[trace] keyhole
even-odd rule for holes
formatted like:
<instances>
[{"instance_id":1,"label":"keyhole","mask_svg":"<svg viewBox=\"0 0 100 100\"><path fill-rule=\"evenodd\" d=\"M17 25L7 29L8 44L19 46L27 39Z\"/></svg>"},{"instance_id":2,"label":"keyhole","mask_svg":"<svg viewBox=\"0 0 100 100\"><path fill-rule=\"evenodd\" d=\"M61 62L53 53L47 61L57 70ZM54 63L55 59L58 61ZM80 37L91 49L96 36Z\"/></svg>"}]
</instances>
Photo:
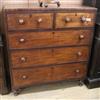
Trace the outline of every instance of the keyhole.
<instances>
[{"instance_id":1,"label":"keyhole","mask_svg":"<svg viewBox=\"0 0 100 100\"><path fill-rule=\"evenodd\" d=\"M77 13L75 13L75 16L77 16Z\"/></svg>"},{"instance_id":2,"label":"keyhole","mask_svg":"<svg viewBox=\"0 0 100 100\"><path fill-rule=\"evenodd\" d=\"M52 32L53 36L55 33L56 32Z\"/></svg>"},{"instance_id":3,"label":"keyhole","mask_svg":"<svg viewBox=\"0 0 100 100\"><path fill-rule=\"evenodd\" d=\"M30 14L29 16L31 19L32 15L32 14Z\"/></svg>"}]
</instances>

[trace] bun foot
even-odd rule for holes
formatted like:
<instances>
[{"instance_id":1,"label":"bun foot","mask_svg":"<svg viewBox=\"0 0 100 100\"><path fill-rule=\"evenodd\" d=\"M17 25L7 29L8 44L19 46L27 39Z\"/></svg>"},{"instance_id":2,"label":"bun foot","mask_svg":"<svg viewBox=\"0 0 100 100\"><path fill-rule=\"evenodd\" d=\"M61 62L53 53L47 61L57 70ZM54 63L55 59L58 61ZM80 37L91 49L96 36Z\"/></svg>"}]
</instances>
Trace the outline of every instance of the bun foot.
<instances>
[{"instance_id":1,"label":"bun foot","mask_svg":"<svg viewBox=\"0 0 100 100\"><path fill-rule=\"evenodd\" d=\"M79 81L79 86L83 86L85 84L81 81Z\"/></svg>"},{"instance_id":2,"label":"bun foot","mask_svg":"<svg viewBox=\"0 0 100 100\"><path fill-rule=\"evenodd\" d=\"M18 89L13 91L14 96L17 96L21 93L22 89Z\"/></svg>"}]
</instances>

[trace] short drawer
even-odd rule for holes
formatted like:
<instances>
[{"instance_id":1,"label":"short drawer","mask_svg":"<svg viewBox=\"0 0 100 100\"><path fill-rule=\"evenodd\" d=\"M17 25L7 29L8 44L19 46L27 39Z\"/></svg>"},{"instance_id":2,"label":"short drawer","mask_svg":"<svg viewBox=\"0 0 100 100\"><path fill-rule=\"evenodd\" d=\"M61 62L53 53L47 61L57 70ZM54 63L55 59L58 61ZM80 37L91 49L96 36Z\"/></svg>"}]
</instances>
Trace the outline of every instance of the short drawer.
<instances>
[{"instance_id":1,"label":"short drawer","mask_svg":"<svg viewBox=\"0 0 100 100\"><path fill-rule=\"evenodd\" d=\"M76 27L93 27L94 25L95 20L94 22L95 19L95 14L93 13L57 13L56 16L56 28L63 28Z\"/></svg>"},{"instance_id":2,"label":"short drawer","mask_svg":"<svg viewBox=\"0 0 100 100\"><path fill-rule=\"evenodd\" d=\"M24 87L24 86L26 87L28 85L36 85L38 84L51 82L55 81L75 79L82 79L84 78L86 74L87 64L85 63L78 63L74 64L70 64L58 65L46 67L35 68L31 69L33 68L29 69L24 69L12 70L13 84L13 86L11 87L15 88Z\"/></svg>"},{"instance_id":3,"label":"short drawer","mask_svg":"<svg viewBox=\"0 0 100 100\"><path fill-rule=\"evenodd\" d=\"M28 66L32 67L44 65L55 64L59 64L66 63L75 62L86 61L88 60L89 52L89 48L88 46L84 47L86 46L82 47L70 47L66 48L68 47L64 48L66 47L60 48L56 48L40 49L29 50L13 51L11 52L11 56L12 68L21 68L30 67Z\"/></svg>"},{"instance_id":4,"label":"short drawer","mask_svg":"<svg viewBox=\"0 0 100 100\"><path fill-rule=\"evenodd\" d=\"M53 14L51 13L37 13L35 14L7 14L7 20L8 26L8 30L20 30L35 29L52 29L53 23Z\"/></svg>"},{"instance_id":5,"label":"short drawer","mask_svg":"<svg viewBox=\"0 0 100 100\"><path fill-rule=\"evenodd\" d=\"M93 34L92 30L67 30L69 31L65 31L51 32L19 32L11 33L10 35L10 32L8 36L9 40L9 48L14 49L22 49L37 48L49 47L60 46L64 46L79 45L90 45L92 38Z\"/></svg>"}]
</instances>

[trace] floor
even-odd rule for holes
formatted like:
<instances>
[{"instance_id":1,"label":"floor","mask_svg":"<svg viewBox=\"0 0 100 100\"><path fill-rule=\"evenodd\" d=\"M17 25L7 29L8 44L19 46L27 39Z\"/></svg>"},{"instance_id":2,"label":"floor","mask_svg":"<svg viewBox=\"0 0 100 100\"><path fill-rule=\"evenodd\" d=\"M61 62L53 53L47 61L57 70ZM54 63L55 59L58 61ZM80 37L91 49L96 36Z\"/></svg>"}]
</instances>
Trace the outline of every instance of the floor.
<instances>
[{"instance_id":1,"label":"floor","mask_svg":"<svg viewBox=\"0 0 100 100\"><path fill-rule=\"evenodd\" d=\"M50 100L48 99L53 100L100 100L100 88L90 89L86 89L88 88L84 85L80 87L78 84L78 82L61 82L63 83L59 83L44 85L31 87L23 90L20 95L16 96L12 95L14 94L12 93L8 95L2 96L0 94L0 100Z\"/></svg>"}]
</instances>

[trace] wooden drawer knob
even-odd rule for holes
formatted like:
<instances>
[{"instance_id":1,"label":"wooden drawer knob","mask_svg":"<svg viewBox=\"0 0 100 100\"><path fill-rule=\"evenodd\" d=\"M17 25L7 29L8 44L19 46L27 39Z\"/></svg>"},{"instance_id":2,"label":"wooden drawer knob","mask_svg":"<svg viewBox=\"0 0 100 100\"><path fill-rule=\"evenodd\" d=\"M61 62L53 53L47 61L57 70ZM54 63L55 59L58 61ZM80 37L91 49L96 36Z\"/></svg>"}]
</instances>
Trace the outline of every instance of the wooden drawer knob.
<instances>
[{"instance_id":1,"label":"wooden drawer knob","mask_svg":"<svg viewBox=\"0 0 100 100\"><path fill-rule=\"evenodd\" d=\"M84 35L80 35L79 37L80 41L82 39L84 39Z\"/></svg>"},{"instance_id":2,"label":"wooden drawer knob","mask_svg":"<svg viewBox=\"0 0 100 100\"><path fill-rule=\"evenodd\" d=\"M46 7L48 7L48 4L46 3L44 3L44 7L48 8Z\"/></svg>"},{"instance_id":3,"label":"wooden drawer knob","mask_svg":"<svg viewBox=\"0 0 100 100\"><path fill-rule=\"evenodd\" d=\"M71 22L71 18L67 17L65 19L66 24L67 22Z\"/></svg>"},{"instance_id":4,"label":"wooden drawer knob","mask_svg":"<svg viewBox=\"0 0 100 100\"><path fill-rule=\"evenodd\" d=\"M24 24L25 23L24 19L19 19L18 21L20 25Z\"/></svg>"},{"instance_id":5,"label":"wooden drawer knob","mask_svg":"<svg viewBox=\"0 0 100 100\"><path fill-rule=\"evenodd\" d=\"M78 69L76 69L75 72L78 73L81 71Z\"/></svg>"},{"instance_id":6,"label":"wooden drawer knob","mask_svg":"<svg viewBox=\"0 0 100 100\"><path fill-rule=\"evenodd\" d=\"M28 76L24 75L23 74L22 79L27 79L27 77Z\"/></svg>"},{"instance_id":7,"label":"wooden drawer knob","mask_svg":"<svg viewBox=\"0 0 100 100\"><path fill-rule=\"evenodd\" d=\"M39 23L41 23L43 21L42 18L40 18L36 21Z\"/></svg>"},{"instance_id":8,"label":"wooden drawer knob","mask_svg":"<svg viewBox=\"0 0 100 100\"><path fill-rule=\"evenodd\" d=\"M83 55L81 54L83 53L79 52L77 54L79 57Z\"/></svg>"},{"instance_id":9,"label":"wooden drawer knob","mask_svg":"<svg viewBox=\"0 0 100 100\"><path fill-rule=\"evenodd\" d=\"M25 57L21 57L21 61L24 62L26 62L26 58Z\"/></svg>"},{"instance_id":10,"label":"wooden drawer knob","mask_svg":"<svg viewBox=\"0 0 100 100\"><path fill-rule=\"evenodd\" d=\"M22 43L26 41L24 40L26 39L22 38L18 41Z\"/></svg>"},{"instance_id":11,"label":"wooden drawer knob","mask_svg":"<svg viewBox=\"0 0 100 100\"><path fill-rule=\"evenodd\" d=\"M88 18L84 16L82 18L81 16L81 21L84 22L91 22L93 20L90 18Z\"/></svg>"}]
</instances>

